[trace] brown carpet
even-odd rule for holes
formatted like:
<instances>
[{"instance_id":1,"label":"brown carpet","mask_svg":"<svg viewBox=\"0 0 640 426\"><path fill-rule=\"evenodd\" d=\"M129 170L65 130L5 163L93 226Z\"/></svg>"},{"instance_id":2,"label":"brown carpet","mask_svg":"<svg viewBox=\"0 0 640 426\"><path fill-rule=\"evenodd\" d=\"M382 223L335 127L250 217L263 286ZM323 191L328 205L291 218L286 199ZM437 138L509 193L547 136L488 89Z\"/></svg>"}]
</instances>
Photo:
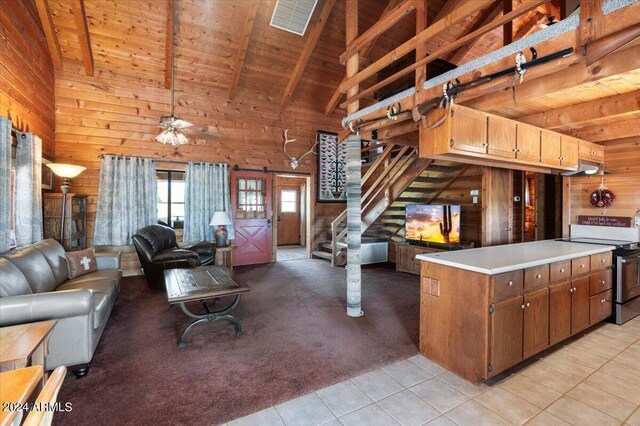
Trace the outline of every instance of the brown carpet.
<instances>
[{"instance_id":1,"label":"brown carpet","mask_svg":"<svg viewBox=\"0 0 640 426\"><path fill-rule=\"evenodd\" d=\"M176 349L177 338L188 320L177 306L169 309L165 295L149 290L143 277L125 278L120 296L93 359L88 377L78 380L68 375L59 396L59 401L73 403L73 411L54 415L55 424L155 424L220 424L417 353L419 309L419 277L394 272L391 265L363 267L363 305L366 317L351 319L345 313L346 273L344 268L332 268L323 260L306 259L258 266L237 268L241 278L253 288L233 313L240 321L246 333L238 339L225 322L197 326L189 336L186 348Z\"/></svg>"}]
</instances>

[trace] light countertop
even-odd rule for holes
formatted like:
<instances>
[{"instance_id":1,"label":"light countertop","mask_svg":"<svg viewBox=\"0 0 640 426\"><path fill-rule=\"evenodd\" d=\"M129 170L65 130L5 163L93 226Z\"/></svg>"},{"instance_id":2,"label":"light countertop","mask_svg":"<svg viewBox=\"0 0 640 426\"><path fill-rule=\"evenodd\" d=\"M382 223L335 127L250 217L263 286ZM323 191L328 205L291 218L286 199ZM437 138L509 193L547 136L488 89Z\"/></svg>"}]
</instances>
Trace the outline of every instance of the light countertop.
<instances>
[{"instance_id":1,"label":"light countertop","mask_svg":"<svg viewBox=\"0 0 640 426\"><path fill-rule=\"evenodd\" d=\"M523 243L454 251L417 255L417 259L485 274L492 275L523 269L556 262L615 250L616 246L610 246L547 240Z\"/></svg>"}]
</instances>

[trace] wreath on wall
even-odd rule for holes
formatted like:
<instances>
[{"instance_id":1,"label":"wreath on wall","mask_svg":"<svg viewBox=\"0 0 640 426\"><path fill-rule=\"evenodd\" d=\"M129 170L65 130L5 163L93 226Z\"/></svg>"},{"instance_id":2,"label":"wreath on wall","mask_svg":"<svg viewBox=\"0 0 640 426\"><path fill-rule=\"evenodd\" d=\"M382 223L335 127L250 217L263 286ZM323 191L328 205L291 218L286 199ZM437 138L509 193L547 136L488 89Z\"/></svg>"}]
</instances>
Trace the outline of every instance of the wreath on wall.
<instances>
[{"instance_id":1,"label":"wreath on wall","mask_svg":"<svg viewBox=\"0 0 640 426\"><path fill-rule=\"evenodd\" d=\"M613 192L603 187L600 187L591 193L590 200L591 204L595 207L603 208L612 206L615 196Z\"/></svg>"}]
</instances>

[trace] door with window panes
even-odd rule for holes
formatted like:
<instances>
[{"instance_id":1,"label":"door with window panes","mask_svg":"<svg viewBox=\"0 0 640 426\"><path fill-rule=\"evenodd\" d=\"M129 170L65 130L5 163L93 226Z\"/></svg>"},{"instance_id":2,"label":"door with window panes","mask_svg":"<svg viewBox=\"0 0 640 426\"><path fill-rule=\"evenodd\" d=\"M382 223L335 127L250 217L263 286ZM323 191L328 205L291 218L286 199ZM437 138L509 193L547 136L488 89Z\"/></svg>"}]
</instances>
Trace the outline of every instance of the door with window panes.
<instances>
[{"instance_id":1,"label":"door with window panes","mask_svg":"<svg viewBox=\"0 0 640 426\"><path fill-rule=\"evenodd\" d=\"M278 189L278 215L277 246L291 245L299 245L301 241L300 198L300 187L290 186L280 186Z\"/></svg>"},{"instance_id":2,"label":"door with window panes","mask_svg":"<svg viewBox=\"0 0 640 426\"><path fill-rule=\"evenodd\" d=\"M231 172L231 200L235 235L234 246L236 246L233 257L234 265L245 265L271 262L273 249L272 220L272 186L271 174L258 172L235 171Z\"/></svg>"}]
</instances>

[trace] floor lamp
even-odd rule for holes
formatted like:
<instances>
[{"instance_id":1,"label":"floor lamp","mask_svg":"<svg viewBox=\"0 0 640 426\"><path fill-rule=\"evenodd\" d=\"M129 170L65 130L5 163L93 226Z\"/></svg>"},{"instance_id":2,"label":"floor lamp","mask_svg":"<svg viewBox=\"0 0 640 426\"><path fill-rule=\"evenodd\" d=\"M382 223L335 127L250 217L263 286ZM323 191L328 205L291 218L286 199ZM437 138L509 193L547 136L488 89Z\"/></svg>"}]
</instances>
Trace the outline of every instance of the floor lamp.
<instances>
[{"instance_id":1,"label":"floor lamp","mask_svg":"<svg viewBox=\"0 0 640 426\"><path fill-rule=\"evenodd\" d=\"M46 164L52 171L56 175L64 179L60 188L62 192L62 212L61 219L60 242L64 247L65 214L66 210L66 196L71 187L71 179L74 178L87 169L82 166L58 163L50 163Z\"/></svg>"}]
</instances>

